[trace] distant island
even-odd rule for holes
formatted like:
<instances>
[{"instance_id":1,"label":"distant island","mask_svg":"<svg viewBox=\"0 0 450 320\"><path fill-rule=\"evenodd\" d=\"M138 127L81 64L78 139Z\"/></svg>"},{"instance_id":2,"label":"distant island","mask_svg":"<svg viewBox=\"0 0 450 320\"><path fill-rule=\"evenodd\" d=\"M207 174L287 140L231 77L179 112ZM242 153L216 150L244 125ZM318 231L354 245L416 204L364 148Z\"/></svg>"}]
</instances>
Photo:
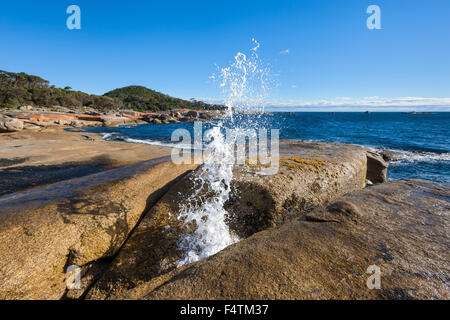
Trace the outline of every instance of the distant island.
<instances>
[{"instance_id":1,"label":"distant island","mask_svg":"<svg viewBox=\"0 0 450 320\"><path fill-rule=\"evenodd\" d=\"M57 88L47 80L35 75L30 75L24 72L16 73L0 70L0 109L17 109L22 106L45 107L49 107L58 106L70 109L78 109L84 107L89 107L104 112L111 110L122 110L126 109L142 112L147 112L164 111L178 109L211 110L221 110L225 108L224 106L210 104L192 99L188 101L183 99L175 98L170 96L147 88L142 86L129 86L113 90L106 93L102 96L94 95L79 91L74 91L71 87Z\"/></svg>"}]
</instances>

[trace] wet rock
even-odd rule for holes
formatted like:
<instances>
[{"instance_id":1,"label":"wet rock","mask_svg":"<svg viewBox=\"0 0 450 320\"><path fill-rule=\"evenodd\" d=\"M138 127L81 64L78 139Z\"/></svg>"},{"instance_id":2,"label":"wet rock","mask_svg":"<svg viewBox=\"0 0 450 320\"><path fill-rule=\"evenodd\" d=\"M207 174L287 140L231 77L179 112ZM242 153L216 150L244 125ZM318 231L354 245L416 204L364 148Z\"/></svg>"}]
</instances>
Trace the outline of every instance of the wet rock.
<instances>
[{"instance_id":1,"label":"wet rock","mask_svg":"<svg viewBox=\"0 0 450 320\"><path fill-rule=\"evenodd\" d=\"M404 154L399 153L389 149L383 148L382 148L380 152L380 153L385 161L387 162L396 161L402 160L404 158Z\"/></svg>"},{"instance_id":2,"label":"wet rock","mask_svg":"<svg viewBox=\"0 0 450 320\"><path fill-rule=\"evenodd\" d=\"M0 132L15 132L23 130L23 125L22 121L13 118L5 117L6 118L0 117Z\"/></svg>"},{"instance_id":3,"label":"wet rock","mask_svg":"<svg viewBox=\"0 0 450 320\"><path fill-rule=\"evenodd\" d=\"M366 178L373 183L381 183L386 182L388 164L385 160L382 155L371 151L367 151L367 174Z\"/></svg>"},{"instance_id":4,"label":"wet rock","mask_svg":"<svg viewBox=\"0 0 450 320\"><path fill-rule=\"evenodd\" d=\"M71 297L79 297L102 268L98 263L114 256L122 245L144 212L163 195L173 181L192 168L188 165L175 165L170 161L170 157L165 157L62 182L0 197L0 299L58 299L64 296ZM72 265L80 267L85 275L90 275L90 281L84 281L82 289L66 291L67 268Z\"/></svg>"},{"instance_id":5,"label":"wet rock","mask_svg":"<svg viewBox=\"0 0 450 320\"><path fill-rule=\"evenodd\" d=\"M319 208L307 214L308 217L323 217L319 219L301 219L287 223L277 228L260 232L206 259L180 268L146 282L112 299L236 299L240 300L269 299L449 299L450 257L448 250L449 242L448 228L450 221L450 189L448 185L419 180L406 180L385 183L348 194L327 208ZM375 287L378 269L380 273L380 288Z\"/></svg>"}]
</instances>

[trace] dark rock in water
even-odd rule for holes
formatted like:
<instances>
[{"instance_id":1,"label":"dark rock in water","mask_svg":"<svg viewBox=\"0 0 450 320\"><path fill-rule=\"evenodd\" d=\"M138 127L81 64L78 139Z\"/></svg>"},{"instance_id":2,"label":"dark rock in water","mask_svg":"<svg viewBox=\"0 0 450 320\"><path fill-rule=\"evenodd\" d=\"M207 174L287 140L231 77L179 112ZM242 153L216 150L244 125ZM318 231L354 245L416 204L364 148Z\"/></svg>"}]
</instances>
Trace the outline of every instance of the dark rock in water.
<instances>
[{"instance_id":1,"label":"dark rock in water","mask_svg":"<svg viewBox=\"0 0 450 320\"><path fill-rule=\"evenodd\" d=\"M385 161L387 162L396 161L402 160L404 157L405 156L401 154L388 149L382 148L380 152L380 153Z\"/></svg>"},{"instance_id":2,"label":"dark rock in water","mask_svg":"<svg viewBox=\"0 0 450 320\"><path fill-rule=\"evenodd\" d=\"M0 133L3 132L15 132L23 130L23 123L19 120L13 118L5 117L6 118L0 117Z\"/></svg>"},{"instance_id":3,"label":"dark rock in water","mask_svg":"<svg viewBox=\"0 0 450 320\"><path fill-rule=\"evenodd\" d=\"M277 228L260 232L206 259L187 265L137 286L133 289L112 298L116 299L240 299L245 300L264 299L450 299L449 283L450 275L449 235L448 228L450 221L450 189L448 185L419 180L405 180L381 184L348 194L327 208L319 208L307 214L308 218L290 222Z\"/></svg>"},{"instance_id":4,"label":"dark rock in water","mask_svg":"<svg viewBox=\"0 0 450 320\"><path fill-rule=\"evenodd\" d=\"M366 178L373 183L381 183L386 182L388 164L383 157L383 156L375 152L367 151L367 173Z\"/></svg>"}]
</instances>

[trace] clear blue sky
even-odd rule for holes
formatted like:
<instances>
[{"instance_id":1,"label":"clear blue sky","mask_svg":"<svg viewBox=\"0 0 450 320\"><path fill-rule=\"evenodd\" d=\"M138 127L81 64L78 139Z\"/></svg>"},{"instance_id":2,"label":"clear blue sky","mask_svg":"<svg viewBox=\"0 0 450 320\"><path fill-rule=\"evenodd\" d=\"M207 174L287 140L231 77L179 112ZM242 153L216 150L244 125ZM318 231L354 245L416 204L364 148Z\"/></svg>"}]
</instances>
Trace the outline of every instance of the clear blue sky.
<instances>
[{"instance_id":1,"label":"clear blue sky","mask_svg":"<svg viewBox=\"0 0 450 320\"><path fill-rule=\"evenodd\" d=\"M377 96L376 100L404 97L450 98L450 0L359 0L233 1L83 1L15 1L0 2L0 69L16 72L22 71L41 76L59 87L69 85L75 89L97 94L102 94L117 87L138 84L181 98L220 98L220 90L208 78L215 70L215 65L227 66L238 51L245 51L252 47L251 38L257 39L261 43L260 55L271 67L279 84L269 98L282 104L286 101L333 101L341 96L348 100ZM66 25L66 7L76 3L81 9L82 30L67 30ZM366 26L366 8L372 4L380 5L382 30L368 30ZM279 54L288 49L290 54Z\"/></svg>"}]
</instances>

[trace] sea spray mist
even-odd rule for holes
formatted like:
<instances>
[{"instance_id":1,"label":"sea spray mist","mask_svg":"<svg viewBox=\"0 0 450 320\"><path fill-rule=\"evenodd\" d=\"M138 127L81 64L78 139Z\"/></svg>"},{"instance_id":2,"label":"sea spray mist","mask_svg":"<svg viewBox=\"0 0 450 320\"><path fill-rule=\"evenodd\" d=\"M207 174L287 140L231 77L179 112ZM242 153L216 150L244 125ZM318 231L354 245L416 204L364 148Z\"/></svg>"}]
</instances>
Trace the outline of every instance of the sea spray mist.
<instances>
[{"instance_id":1,"label":"sea spray mist","mask_svg":"<svg viewBox=\"0 0 450 320\"><path fill-rule=\"evenodd\" d=\"M235 55L234 60L228 67L219 69L219 76L213 75L212 79L219 80L227 109L226 118L219 122L206 132L203 138L204 144L204 163L192 178L196 189L186 202L181 205L178 217L185 225L194 224L195 231L186 233L178 242L178 248L184 253L177 266L179 266L196 261L214 254L239 240L237 236L232 234L226 222L228 214L224 207L230 196L233 168L235 164L235 149L236 137L225 136L226 129L232 129L236 132L243 131L247 128L261 127L258 116L251 121L239 121L239 116L241 112L251 111L259 113L263 111L261 102L267 93L268 67L263 65L257 54L260 45L256 40L252 39L255 45L248 56L240 51Z\"/></svg>"}]
</instances>

